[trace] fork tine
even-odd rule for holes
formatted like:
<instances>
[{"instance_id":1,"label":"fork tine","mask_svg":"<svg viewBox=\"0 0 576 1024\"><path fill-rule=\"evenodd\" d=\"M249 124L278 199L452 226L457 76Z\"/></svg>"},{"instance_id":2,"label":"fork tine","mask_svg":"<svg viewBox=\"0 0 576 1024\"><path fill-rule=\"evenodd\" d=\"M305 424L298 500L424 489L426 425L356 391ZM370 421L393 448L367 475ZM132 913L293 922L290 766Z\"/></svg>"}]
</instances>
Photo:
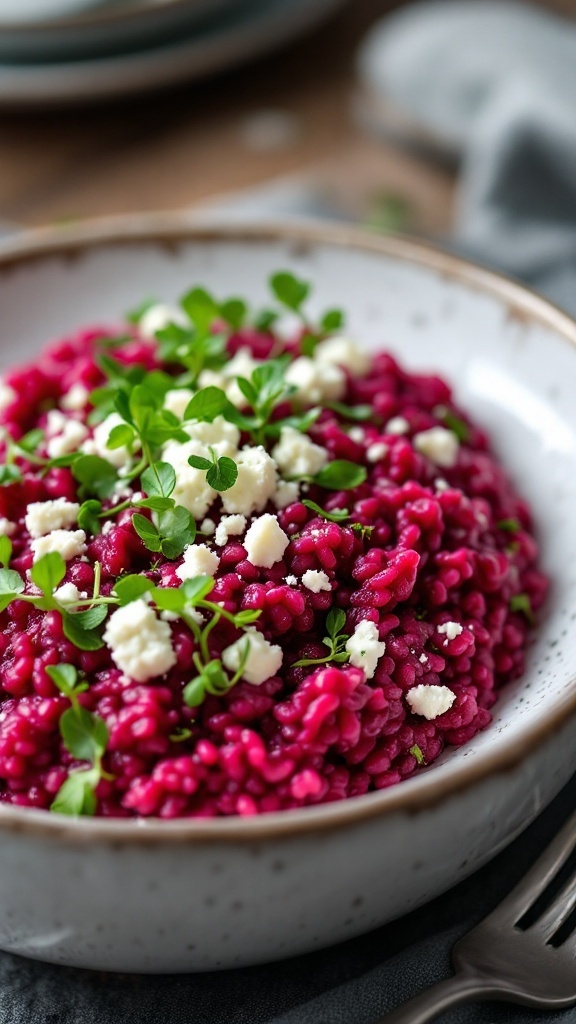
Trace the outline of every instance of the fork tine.
<instances>
[{"instance_id":1,"label":"fork tine","mask_svg":"<svg viewBox=\"0 0 576 1024\"><path fill-rule=\"evenodd\" d=\"M552 904L532 926L548 940L553 937L560 927L567 919L576 905L576 872L567 882L554 899Z\"/></svg>"},{"instance_id":2,"label":"fork tine","mask_svg":"<svg viewBox=\"0 0 576 1024\"><path fill-rule=\"evenodd\" d=\"M576 843L576 812L569 819L550 845L523 878L503 901L488 917L494 920L504 918L514 924L532 907L538 897L547 887L572 852Z\"/></svg>"}]
</instances>

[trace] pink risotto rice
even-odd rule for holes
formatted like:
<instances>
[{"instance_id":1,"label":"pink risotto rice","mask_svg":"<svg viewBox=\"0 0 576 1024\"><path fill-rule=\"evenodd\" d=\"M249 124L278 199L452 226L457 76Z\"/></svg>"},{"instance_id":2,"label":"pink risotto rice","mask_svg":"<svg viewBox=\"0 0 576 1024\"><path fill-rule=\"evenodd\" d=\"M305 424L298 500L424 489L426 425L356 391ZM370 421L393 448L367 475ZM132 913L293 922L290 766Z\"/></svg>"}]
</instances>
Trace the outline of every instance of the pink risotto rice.
<instances>
[{"instance_id":1,"label":"pink risotto rice","mask_svg":"<svg viewBox=\"0 0 576 1024\"><path fill-rule=\"evenodd\" d=\"M35 363L6 373L0 385L2 435L0 481L1 620L0 799L15 805L113 817L250 815L335 801L389 787L428 768L445 748L467 743L491 722L491 709L503 684L522 675L529 633L547 592L527 507L494 457L485 434L454 403L449 385L435 374L408 372L385 350L369 357L347 337L335 310L316 328L306 322L283 341L271 314L251 319L240 301L222 304L196 288L173 310L154 305L121 327L122 338L107 330L83 331L47 348ZM276 299L300 311L301 301L282 290L302 283L279 274L274 285Z\"/></svg>"}]
</instances>

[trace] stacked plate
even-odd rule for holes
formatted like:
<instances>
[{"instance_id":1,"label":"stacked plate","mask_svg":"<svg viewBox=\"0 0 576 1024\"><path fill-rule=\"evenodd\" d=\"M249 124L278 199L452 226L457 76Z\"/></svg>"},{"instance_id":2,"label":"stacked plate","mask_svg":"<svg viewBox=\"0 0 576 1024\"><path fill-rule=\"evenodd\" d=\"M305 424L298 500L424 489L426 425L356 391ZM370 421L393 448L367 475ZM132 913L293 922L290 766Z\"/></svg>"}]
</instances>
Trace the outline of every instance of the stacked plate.
<instances>
[{"instance_id":1,"label":"stacked plate","mask_svg":"<svg viewBox=\"0 0 576 1024\"><path fill-rule=\"evenodd\" d=\"M0 107L45 106L95 101L144 92L212 74L240 63L290 41L343 4L346 0L2 0L0 7Z\"/></svg>"}]
</instances>

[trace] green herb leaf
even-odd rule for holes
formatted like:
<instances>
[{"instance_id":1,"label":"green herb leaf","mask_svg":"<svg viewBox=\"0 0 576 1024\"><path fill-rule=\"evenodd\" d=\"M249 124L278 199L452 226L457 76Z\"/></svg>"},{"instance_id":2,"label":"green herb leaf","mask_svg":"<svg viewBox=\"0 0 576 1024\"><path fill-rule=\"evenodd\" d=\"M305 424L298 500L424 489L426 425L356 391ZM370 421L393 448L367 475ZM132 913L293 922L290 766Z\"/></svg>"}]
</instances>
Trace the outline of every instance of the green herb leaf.
<instances>
[{"instance_id":1,"label":"green herb leaf","mask_svg":"<svg viewBox=\"0 0 576 1024\"><path fill-rule=\"evenodd\" d=\"M423 766L426 762L423 753L420 747L416 744L411 747L409 752L415 757L418 764Z\"/></svg>"},{"instance_id":2,"label":"green herb leaf","mask_svg":"<svg viewBox=\"0 0 576 1024\"><path fill-rule=\"evenodd\" d=\"M62 581L66 573L66 564L61 555L57 552L49 552L34 563L31 569L31 577L32 581L42 592L45 598L52 599L53 592L59 585Z\"/></svg>"},{"instance_id":3,"label":"green herb leaf","mask_svg":"<svg viewBox=\"0 0 576 1024\"><path fill-rule=\"evenodd\" d=\"M155 305L157 304L157 301L153 299L147 299L142 302L134 309L125 314L126 321L133 324L139 324L145 313Z\"/></svg>"},{"instance_id":4,"label":"green herb leaf","mask_svg":"<svg viewBox=\"0 0 576 1024\"><path fill-rule=\"evenodd\" d=\"M11 602L18 594L23 593L25 589L25 585L24 581L16 571L5 568L0 568L0 611L5 610Z\"/></svg>"},{"instance_id":5,"label":"green herb leaf","mask_svg":"<svg viewBox=\"0 0 576 1024\"><path fill-rule=\"evenodd\" d=\"M327 408L335 412L343 418L350 421L357 422L363 422L371 420L374 416L374 411L372 407L368 405L363 405L349 406L340 402L333 401L327 404Z\"/></svg>"},{"instance_id":6,"label":"green herb leaf","mask_svg":"<svg viewBox=\"0 0 576 1024\"><path fill-rule=\"evenodd\" d=\"M461 443L467 443L470 438L470 429L467 423L450 410L446 409L442 417L442 420L445 427L453 432Z\"/></svg>"},{"instance_id":7,"label":"green herb leaf","mask_svg":"<svg viewBox=\"0 0 576 1024\"><path fill-rule=\"evenodd\" d=\"M102 506L101 502L95 499L88 499L81 505L78 516L78 526L88 534L98 535L101 531L100 515L102 512Z\"/></svg>"},{"instance_id":8,"label":"green herb leaf","mask_svg":"<svg viewBox=\"0 0 576 1024\"><path fill-rule=\"evenodd\" d=\"M81 628L88 631L92 631L104 621L108 613L108 606L105 604L98 604L81 611L74 613L73 617L75 624L81 626Z\"/></svg>"},{"instance_id":9,"label":"green herb leaf","mask_svg":"<svg viewBox=\"0 0 576 1024\"><path fill-rule=\"evenodd\" d=\"M10 464L6 464L1 466L0 467L0 486L8 485L12 483L22 481L22 474L20 470L17 466Z\"/></svg>"},{"instance_id":10,"label":"green herb leaf","mask_svg":"<svg viewBox=\"0 0 576 1024\"><path fill-rule=\"evenodd\" d=\"M66 611L62 611L62 620L64 633L68 640L81 650L88 651L93 651L101 649L104 645L103 641L98 632L94 629L87 629L82 625L82 621L78 621L83 613L71 613Z\"/></svg>"},{"instance_id":11,"label":"green herb leaf","mask_svg":"<svg viewBox=\"0 0 576 1024\"><path fill-rule=\"evenodd\" d=\"M196 523L190 513L182 506L177 506L158 514L157 521L158 532L160 539L160 549L166 558L174 559L180 556L186 547L194 541L196 533Z\"/></svg>"},{"instance_id":12,"label":"green herb leaf","mask_svg":"<svg viewBox=\"0 0 576 1024\"><path fill-rule=\"evenodd\" d=\"M308 508L319 516L328 521L335 522L342 522L350 518L350 512L346 509L335 509L332 511L328 511L309 499L303 499L302 503Z\"/></svg>"},{"instance_id":13,"label":"green herb leaf","mask_svg":"<svg viewBox=\"0 0 576 1024\"><path fill-rule=\"evenodd\" d=\"M154 590L154 584L145 576L137 574L130 574L117 581L114 587L114 592L118 598L120 605L126 605L140 598L145 594Z\"/></svg>"},{"instance_id":14,"label":"green herb leaf","mask_svg":"<svg viewBox=\"0 0 576 1024\"><path fill-rule=\"evenodd\" d=\"M313 482L325 488L338 491L354 489L363 483L366 479L367 473L365 468L349 461L345 460L334 460L326 465L313 479Z\"/></svg>"},{"instance_id":15,"label":"green herb leaf","mask_svg":"<svg viewBox=\"0 0 576 1024\"><path fill-rule=\"evenodd\" d=\"M219 308L219 314L236 332L244 325L247 315L247 305L242 299L232 298L222 303Z\"/></svg>"},{"instance_id":16,"label":"green herb leaf","mask_svg":"<svg viewBox=\"0 0 576 1024\"><path fill-rule=\"evenodd\" d=\"M193 606L208 596L214 587L215 583L213 578L205 575L191 578L185 581L179 589L183 594L187 605Z\"/></svg>"},{"instance_id":17,"label":"green herb leaf","mask_svg":"<svg viewBox=\"0 0 576 1024\"><path fill-rule=\"evenodd\" d=\"M530 599L527 593L522 593L515 595L510 599L509 606L512 612L525 614L524 615L531 625L535 625L536 619L532 608Z\"/></svg>"},{"instance_id":18,"label":"green herb leaf","mask_svg":"<svg viewBox=\"0 0 576 1024\"><path fill-rule=\"evenodd\" d=\"M140 537L148 549L158 553L161 549L161 542L159 532L155 524L145 517L136 512L132 517L132 524L136 532Z\"/></svg>"},{"instance_id":19,"label":"green herb leaf","mask_svg":"<svg viewBox=\"0 0 576 1024\"><path fill-rule=\"evenodd\" d=\"M106 443L106 447L112 450L124 447L130 447L133 443L135 439L135 432L132 426L127 423L123 423L113 427Z\"/></svg>"},{"instance_id":20,"label":"green herb leaf","mask_svg":"<svg viewBox=\"0 0 576 1024\"><path fill-rule=\"evenodd\" d=\"M186 727L177 727L169 736L170 741L174 743L179 743L184 741L188 739L192 736L192 730Z\"/></svg>"},{"instance_id":21,"label":"green herb leaf","mask_svg":"<svg viewBox=\"0 0 576 1024\"><path fill-rule=\"evenodd\" d=\"M97 802L95 791L100 779L100 771L95 768L71 772L61 787L51 805L50 810L57 813L73 816L93 816L96 810Z\"/></svg>"},{"instance_id":22,"label":"green herb leaf","mask_svg":"<svg viewBox=\"0 0 576 1024\"><path fill-rule=\"evenodd\" d=\"M13 548L12 543L8 536L0 536L0 564L6 567L8 566L12 556L12 552Z\"/></svg>"},{"instance_id":23,"label":"green herb leaf","mask_svg":"<svg viewBox=\"0 0 576 1024\"><path fill-rule=\"evenodd\" d=\"M507 518L500 521L496 523L497 528L501 530L515 533L520 531L522 527L520 521L515 518Z\"/></svg>"},{"instance_id":24,"label":"green herb leaf","mask_svg":"<svg viewBox=\"0 0 576 1024\"><path fill-rule=\"evenodd\" d=\"M276 311L268 309L262 309L256 316L254 320L254 326L257 331L264 333L268 333L272 327L277 321L279 319L279 315Z\"/></svg>"},{"instance_id":25,"label":"green herb leaf","mask_svg":"<svg viewBox=\"0 0 576 1024\"><path fill-rule=\"evenodd\" d=\"M188 464L192 467L201 470L207 470L211 468L213 464L210 460L200 456L191 455L188 460Z\"/></svg>"},{"instance_id":26,"label":"green herb leaf","mask_svg":"<svg viewBox=\"0 0 576 1024\"><path fill-rule=\"evenodd\" d=\"M320 323L321 329L323 333L330 333L341 329L344 325L345 320L343 311L339 309L330 309L323 314Z\"/></svg>"},{"instance_id":27,"label":"green herb leaf","mask_svg":"<svg viewBox=\"0 0 576 1024\"><path fill-rule=\"evenodd\" d=\"M215 464L211 466L206 475L206 479L209 485L219 492L225 491L232 487L236 483L238 476L238 468L235 462L228 457L224 456L218 458Z\"/></svg>"},{"instance_id":28,"label":"green herb leaf","mask_svg":"<svg viewBox=\"0 0 576 1024\"><path fill-rule=\"evenodd\" d=\"M183 593L180 588L170 587L156 587L150 592L158 610L180 613L184 608L186 601Z\"/></svg>"},{"instance_id":29,"label":"green herb leaf","mask_svg":"<svg viewBox=\"0 0 576 1024\"><path fill-rule=\"evenodd\" d=\"M218 416L224 412L228 404L228 400L224 392L220 389L214 386L210 386L201 389L196 393L187 405L184 415L184 420L197 420L211 422Z\"/></svg>"},{"instance_id":30,"label":"green herb leaf","mask_svg":"<svg viewBox=\"0 0 576 1024\"><path fill-rule=\"evenodd\" d=\"M45 671L55 684L61 693L71 700L75 699L76 695L88 689L88 683L85 681L78 683L78 675L77 670L73 665L67 664L59 664L46 666Z\"/></svg>"},{"instance_id":31,"label":"green herb leaf","mask_svg":"<svg viewBox=\"0 0 576 1024\"><path fill-rule=\"evenodd\" d=\"M108 729L103 719L79 705L77 707L66 710L60 718L60 731L67 750L76 759L94 763L99 761L105 751L108 740Z\"/></svg>"},{"instance_id":32,"label":"green herb leaf","mask_svg":"<svg viewBox=\"0 0 576 1024\"><path fill-rule=\"evenodd\" d=\"M193 289L182 298L181 303L184 310L194 325L198 333L203 334L208 333L213 324L218 317L219 311L218 305L214 299L205 289L197 287Z\"/></svg>"},{"instance_id":33,"label":"green herb leaf","mask_svg":"<svg viewBox=\"0 0 576 1024\"><path fill-rule=\"evenodd\" d=\"M346 613L341 609L336 607L332 607L327 616L326 621L326 628L329 636L333 639L342 631L346 623Z\"/></svg>"},{"instance_id":34,"label":"green herb leaf","mask_svg":"<svg viewBox=\"0 0 576 1024\"><path fill-rule=\"evenodd\" d=\"M35 453L38 447L44 439L44 433L41 429L36 428L25 434L17 443L17 447L21 450L29 454Z\"/></svg>"},{"instance_id":35,"label":"green herb leaf","mask_svg":"<svg viewBox=\"0 0 576 1024\"><path fill-rule=\"evenodd\" d=\"M176 485L176 474L172 465L165 462L155 462L153 465L144 470L141 476L141 486L145 493L150 497L163 497L168 498L172 493Z\"/></svg>"},{"instance_id":36,"label":"green herb leaf","mask_svg":"<svg viewBox=\"0 0 576 1024\"><path fill-rule=\"evenodd\" d=\"M288 272L284 271L273 274L269 281L271 289L277 300L283 305L295 312L300 313L303 304L307 298L310 292L310 285Z\"/></svg>"},{"instance_id":37,"label":"green herb leaf","mask_svg":"<svg viewBox=\"0 0 576 1024\"><path fill-rule=\"evenodd\" d=\"M96 455L83 455L75 461L72 468L73 475L81 486L81 493L93 494L102 499L111 496L118 479L117 471L110 463Z\"/></svg>"}]
</instances>

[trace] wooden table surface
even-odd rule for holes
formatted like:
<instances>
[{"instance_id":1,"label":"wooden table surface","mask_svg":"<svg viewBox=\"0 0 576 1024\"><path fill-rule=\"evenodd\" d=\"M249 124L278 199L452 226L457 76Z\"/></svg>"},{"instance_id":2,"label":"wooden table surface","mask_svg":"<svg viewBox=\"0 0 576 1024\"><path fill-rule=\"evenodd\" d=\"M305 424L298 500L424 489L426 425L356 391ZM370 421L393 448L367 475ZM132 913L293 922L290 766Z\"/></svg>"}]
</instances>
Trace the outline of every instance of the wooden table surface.
<instances>
[{"instance_id":1,"label":"wooden table surface","mask_svg":"<svg viewBox=\"0 0 576 1024\"><path fill-rule=\"evenodd\" d=\"M401 4L403 0L348 0L347 7L316 31L289 48L226 75L165 94L90 109L0 116L0 219L30 225L136 210L168 210L191 206L210 197L299 172L312 173L331 196L354 218L364 221L380 196L403 199L410 213L406 227L413 231L434 234L450 228L454 189L453 172L403 151L399 146L374 140L358 127L351 111L357 85L353 63L358 44L373 21ZM263 110L275 110L291 117L292 137L273 145L254 145L254 126ZM576 0L541 0L547 6L565 14L576 14Z\"/></svg>"},{"instance_id":2,"label":"wooden table surface","mask_svg":"<svg viewBox=\"0 0 576 1024\"><path fill-rule=\"evenodd\" d=\"M91 109L0 115L0 219L32 225L135 210L169 210L193 205L213 195L252 186L281 176L301 172L312 173L351 215L363 221L380 197L399 197L408 204L410 229L432 233L444 230L450 223L453 188L453 173L403 152L399 147L372 139L356 125L352 112L355 89L354 56L359 41L372 22L398 4L384 0L349 0L348 5L318 30L287 49L219 78L191 85L173 92ZM288 114L286 138L263 141L260 117L265 109Z\"/></svg>"}]
</instances>

